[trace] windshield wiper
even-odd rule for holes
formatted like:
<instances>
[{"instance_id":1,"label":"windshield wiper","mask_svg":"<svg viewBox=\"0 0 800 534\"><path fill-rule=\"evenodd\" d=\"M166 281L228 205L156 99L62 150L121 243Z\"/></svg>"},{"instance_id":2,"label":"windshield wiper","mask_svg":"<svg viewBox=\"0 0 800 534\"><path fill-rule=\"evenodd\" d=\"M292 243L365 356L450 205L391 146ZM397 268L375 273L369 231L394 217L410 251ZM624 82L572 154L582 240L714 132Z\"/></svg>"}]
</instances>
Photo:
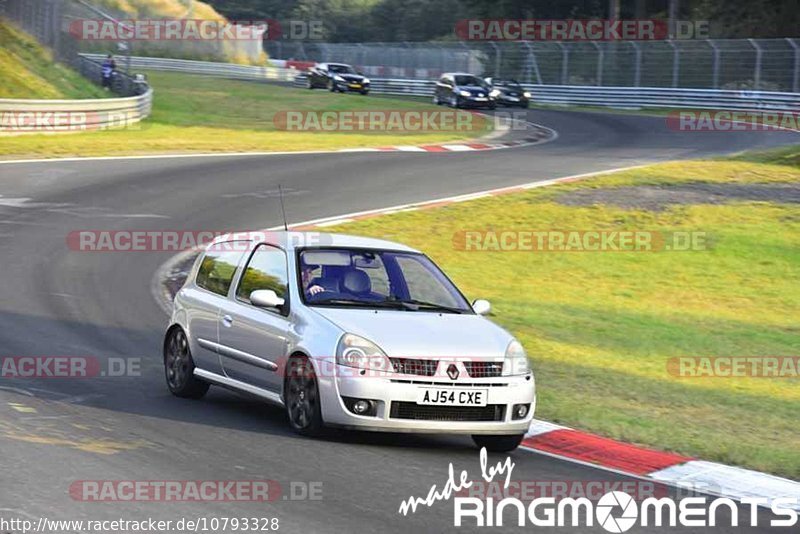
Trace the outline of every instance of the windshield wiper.
<instances>
[{"instance_id":1,"label":"windshield wiper","mask_svg":"<svg viewBox=\"0 0 800 534\"><path fill-rule=\"evenodd\" d=\"M462 314L465 310L458 308L446 306L440 304L414 299L388 299L383 302L390 302L399 304L405 306L412 310L416 310L420 308L443 311L451 313Z\"/></svg>"},{"instance_id":2,"label":"windshield wiper","mask_svg":"<svg viewBox=\"0 0 800 534\"><path fill-rule=\"evenodd\" d=\"M399 302L395 303L391 301L367 301L355 299L337 298L328 299L308 302L311 305L324 305L328 304L339 305L349 305L367 307L374 307L387 308L400 309Z\"/></svg>"}]
</instances>

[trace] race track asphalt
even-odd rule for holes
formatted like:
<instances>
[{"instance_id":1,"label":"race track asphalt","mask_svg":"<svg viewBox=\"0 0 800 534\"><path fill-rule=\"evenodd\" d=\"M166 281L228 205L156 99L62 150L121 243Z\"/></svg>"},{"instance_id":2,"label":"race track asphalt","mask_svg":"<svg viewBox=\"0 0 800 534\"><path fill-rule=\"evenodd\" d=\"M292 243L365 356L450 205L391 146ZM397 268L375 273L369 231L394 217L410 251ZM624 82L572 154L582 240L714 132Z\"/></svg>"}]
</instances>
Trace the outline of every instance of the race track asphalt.
<instances>
[{"instance_id":1,"label":"race track asphalt","mask_svg":"<svg viewBox=\"0 0 800 534\"><path fill-rule=\"evenodd\" d=\"M283 532L442 532L453 527L453 505L441 502L407 517L398 514L399 502L410 495L425 496L431 485L446 482L448 463L479 477L478 453L466 437L339 433L321 441L302 438L290 432L281 411L216 388L201 402L171 397L164 383L159 349L167 319L150 294L151 278L170 253L88 253L69 250L65 239L70 230L215 230L271 227L282 221L274 193L279 183L285 188L288 219L293 222L582 173L666 160L692 158L800 141L793 133L681 133L667 130L664 118L619 114L531 110L529 119L559 131L558 140L536 146L475 153L357 153L21 163L0 164L0 255L2 262L0 309L2 356L90 355L100 359L141 357L142 376L87 379L0 379L0 516L63 519L238 517L278 517ZM322 482L322 500L308 501L279 500L273 503L224 503L80 502L69 497L69 486L77 480L233 480L273 478L287 489L291 482ZM513 453L513 480L627 480L622 476L520 450ZM561 528L565 532L606 532L598 527ZM640 527L630 532L658 531L656 527Z\"/></svg>"}]
</instances>

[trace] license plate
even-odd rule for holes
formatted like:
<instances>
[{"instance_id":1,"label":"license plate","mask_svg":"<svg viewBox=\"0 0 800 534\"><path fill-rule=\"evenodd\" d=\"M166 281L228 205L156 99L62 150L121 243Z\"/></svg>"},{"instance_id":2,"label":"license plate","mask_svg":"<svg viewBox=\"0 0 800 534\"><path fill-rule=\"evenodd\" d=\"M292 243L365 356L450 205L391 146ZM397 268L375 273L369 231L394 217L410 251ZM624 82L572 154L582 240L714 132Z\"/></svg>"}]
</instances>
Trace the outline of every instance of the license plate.
<instances>
[{"instance_id":1,"label":"license plate","mask_svg":"<svg viewBox=\"0 0 800 534\"><path fill-rule=\"evenodd\" d=\"M488 389L478 389L426 388L420 390L417 397L417 404L424 405L468 406L487 406Z\"/></svg>"},{"instance_id":2,"label":"license plate","mask_svg":"<svg viewBox=\"0 0 800 534\"><path fill-rule=\"evenodd\" d=\"M361 88L361 85L359 84L350 84L349 86L352 88Z\"/></svg>"},{"instance_id":3,"label":"license plate","mask_svg":"<svg viewBox=\"0 0 800 534\"><path fill-rule=\"evenodd\" d=\"M515 97L508 97L508 100L515 102L519 102L519 98Z\"/></svg>"},{"instance_id":4,"label":"license plate","mask_svg":"<svg viewBox=\"0 0 800 534\"><path fill-rule=\"evenodd\" d=\"M474 99L477 101L485 101L488 99L484 97L475 97Z\"/></svg>"}]
</instances>

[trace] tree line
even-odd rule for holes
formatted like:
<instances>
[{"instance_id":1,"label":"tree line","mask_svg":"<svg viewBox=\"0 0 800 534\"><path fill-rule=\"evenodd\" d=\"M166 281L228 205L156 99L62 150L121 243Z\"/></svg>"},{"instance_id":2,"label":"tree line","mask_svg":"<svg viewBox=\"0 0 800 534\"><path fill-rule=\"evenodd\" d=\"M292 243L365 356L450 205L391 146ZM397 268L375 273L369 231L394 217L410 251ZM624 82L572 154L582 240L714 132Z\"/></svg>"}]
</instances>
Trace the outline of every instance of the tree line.
<instances>
[{"instance_id":1,"label":"tree line","mask_svg":"<svg viewBox=\"0 0 800 534\"><path fill-rule=\"evenodd\" d=\"M709 21L710 38L764 38L797 37L800 24L800 5L797 0L205 0L231 20L275 19L280 21L293 20L320 20L323 24L323 39L332 42L361 42L455 40L454 28L458 20L474 18L551 19L616 18L665 19Z\"/></svg>"}]
</instances>

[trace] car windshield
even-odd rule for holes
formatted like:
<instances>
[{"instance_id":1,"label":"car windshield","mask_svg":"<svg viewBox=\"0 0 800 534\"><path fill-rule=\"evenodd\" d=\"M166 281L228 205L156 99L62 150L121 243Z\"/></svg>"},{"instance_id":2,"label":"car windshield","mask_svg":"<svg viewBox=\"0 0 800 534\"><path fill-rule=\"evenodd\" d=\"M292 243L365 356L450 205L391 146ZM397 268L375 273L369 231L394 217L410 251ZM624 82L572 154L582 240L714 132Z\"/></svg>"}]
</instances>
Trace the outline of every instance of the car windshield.
<instances>
[{"instance_id":1,"label":"car windshield","mask_svg":"<svg viewBox=\"0 0 800 534\"><path fill-rule=\"evenodd\" d=\"M458 86L473 86L484 87L486 83L481 79L475 76L467 75L458 75L454 77L455 79L455 84Z\"/></svg>"},{"instance_id":2,"label":"car windshield","mask_svg":"<svg viewBox=\"0 0 800 534\"><path fill-rule=\"evenodd\" d=\"M519 83L514 80L493 80L493 85L496 87L503 87L512 88L516 89L520 87Z\"/></svg>"},{"instance_id":3,"label":"car windshield","mask_svg":"<svg viewBox=\"0 0 800 534\"><path fill-rule=\"evenodd\" d=\"M352 307L378 309L387 308L407 311L459 313L471 313L471 307L458 290L432 261L422 254L387 250L336 248L302 249L298 257L300 288L304 302L311 306Z\"/></svg>"},{"instance_id":4,"label":"car windshield","mask_svg":"<svg viewBox=\"0 0 800 534\"><path fill-rule=\"evenodd\" d=\"M355 74L356 72L351 66L347 65L329 65L328 67L329 71L334 73L341 74Z\"/></svg>"}]
</instances>

